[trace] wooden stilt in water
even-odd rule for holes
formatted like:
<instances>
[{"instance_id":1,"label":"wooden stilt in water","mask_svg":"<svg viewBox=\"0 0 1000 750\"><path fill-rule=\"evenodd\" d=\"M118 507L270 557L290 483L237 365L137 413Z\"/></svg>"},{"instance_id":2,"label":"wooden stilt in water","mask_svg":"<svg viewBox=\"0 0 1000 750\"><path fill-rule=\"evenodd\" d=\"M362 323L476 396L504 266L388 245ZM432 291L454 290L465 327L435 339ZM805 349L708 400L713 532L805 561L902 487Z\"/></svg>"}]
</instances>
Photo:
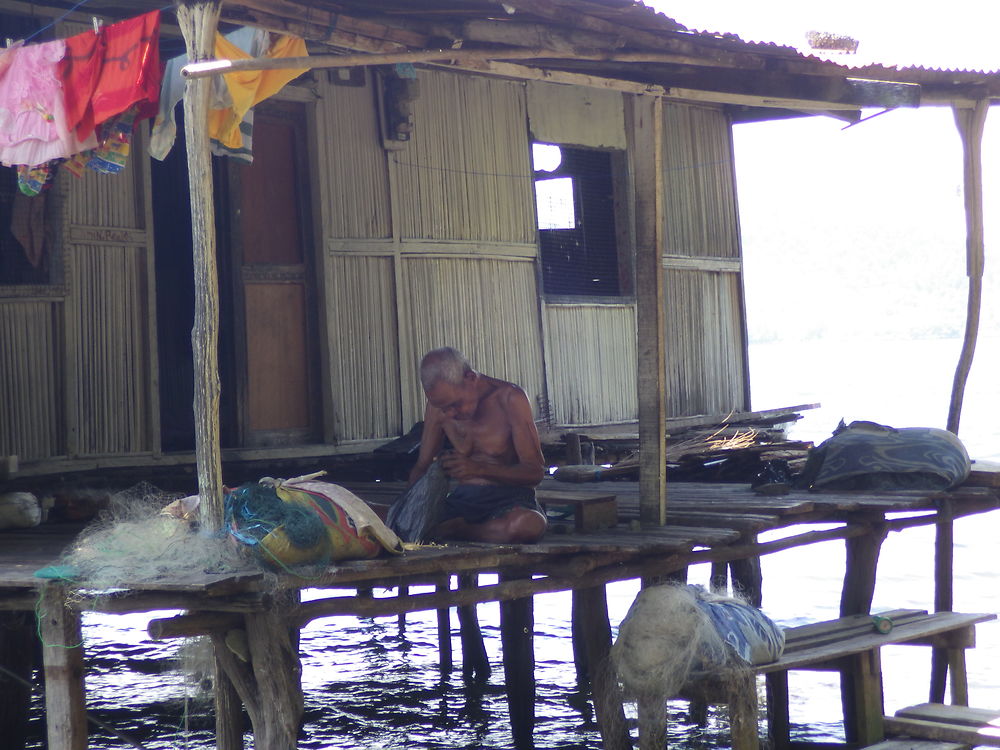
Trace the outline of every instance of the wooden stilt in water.
<instances>
[{"instance_id":1,"label":"wooden stilt in water","mask_svg":"<svg viewBox=\"0 0 1000 750\"><path fill-rule=\"evenodd\" d=\"M847 554L845 575L840 608L840 616L869 613L874 592L877 568L881 547L887 533L883 515L868 518L872 524L872 533L846 539ZM875 678L863 671L871 666L852 659L841 673L841 693L847 742L861 742L860 735L871 734L870 727L876 722L881 723L881 713L876 720L870 716L873 710L871 692ZM881 702L881 685L877 701Z\"/></svg>"},{"instance_id":2,"label":"wooden stilt in water","mask_svg":"<svg viewBox=\"0 0 1000 750\"><path fill-rule=\"evenodd\" d=\"M406 612L400 612L397 616L398 630L401 637L405 633L406 623ZM409 586L405 585L400 585L398 588L398 597L401 599L405 598L409 596Z\"/></svg>"},{"instance_id":3,"label":"wooden stilt in water","mask_svg":"<svg viewBox=\"0 0 1000 750\"><path fill-rule=\"evenodd\" d=\"M710 588L712 592L724 595L728 593L729 569L729 564L726 562L711 562L710 584Z\"/></svg>"},{"instance_id":4,"label":"wooden stilt in water","mask_svg":"<svg viewBox=\"0 0 1000 750\"><path fill-rule=\"evenodd\" d=\"M244 717L240 698L231 680L217 658L215 665L214 685L216 738L216 750L244 750Z\"/></svg>"},{"instance_id":5,"label":"wooden stilt in water","mask_svg":"<svg viewBox=\"0 0 1000 750\"><path fill-rule=\"evenodd\" d=\"M246 652L230 648L225 633L213 632L212 638L218 660L223 666L249 713L254 733L254 747L260 750L289 750L296 747L304 709L301 681L301 666L298 654L298 632L289 625L289 613L293 610L298 591L278 598L271 610L244 615Z\"/></svg>"},{"instance_id":6,"label":"wooden stilt in water","mask_svg":"<svg viewBox=\"0 0 1000 750\"><path fill-rule=\"evenodd\" d=\"M748 603L759 608L762 604L762 573L759 557L750 557L745 559L735 560L730 563L730 568L734 593L746 599ZM755 544L757 540L757 534L749 534L740 540L740 544Z\"/></svg>"},{"instance_id":7,"label":"wooden stilt in water","mask_svg":"<svg viewBox=\"0 0 1000 750\"><path fill-rule=\"evenodd\" d=\"M506 687L515 750L532 750L535 718L535 700L536 690L534 672L533 634L534 630L533 597L529 596L500 602L500 625ZM501 580L511 580L513 577L501 576Z\"/></svg>"},{"instance_id":8,"label":"wooden stilt in water","mask_svg":"<svg viewBox=\"0 0 1000 750\"><path fill-rule=\"evenodd\" d=\"M37 639L34 614L29 612L0 612L0 666L6 671L0 671L0 737L4 738L4 746L16 750L22 750L27 742L29 708L31 699L31 689L32 673L34 668Z\"/></svg>"},{"instance_id":9,"label":"wooden stilt in water","mask_svg":"<svg viewBox=\"0 0 1000 750\"><path fill-rule=\"evenodd\" d=\"M790 746L790 727L789 706L788 671L771 672L766 675L766 698L771 747L775 750L787 750Z\"/></svg>"},{"instance_id":10,"label":"wooden stilt in water","mask_svg":"<svg viewBox=\"0 0 1000 750\"><path fill-rule=\"evenodd\" d=\"M588 685L590 680L588 658L583 621L586 615L583 609L586 606L584 602L586 597L581 595L581 590L575 589L571 593L571 632L574 663L578 685Z\"/></svg>"},{"instance_id":11,"label":"wooden stilt in water","mask_svg":"<svg viewBox=\"0 0 1000 750\"><path fill-rule=\"evenodd\" d=\"M578 628L588 670L587 674L591 688L595 713L602 740L602 747L608 750L630 750L632 746L625 718L618 681L609 658L611 643L611 631L607 603L606 589L604 585L573 591L575 601L578 605L574 612L574 618L579 620Z\"/></svg>"},{"instance_id":12,"label":"wooden stilt in water","mask_svg":"<svg viewBox=\"0 0 1000 750\"><path fill-rule=\"evenodd\" d=\"M48 746L49 750L87 750L87 721L85 709L84 665L80 612L67 607L65 586L57 583L46 583L41 594L41 601L38 613L40 634L42 639L45 682L45 700Z\"/></svg>"},{"instance_id":13,"label":"wooden stilt in water","mask_svg":"<svg viewBox=\"0 0 1000 750\"><path fill-rule=\"evenodd\" d=\"M489 661L478 620L476 604L457 607L460 626L460 636L462 651L463 665L462 669L463 679L484 682L489 678L491 671ZM459 578L459 588L476 588L478 575L474 574L461 574Z\"/></svg>"},{"instance_id":14,"label":"wooden stilt in water","mask_svg":"<svg viewBox=\"0 0 1000 750\"><path fill-rule=\"evenodd\" d=\"M953 607L953 570L954 540L953 507L951 502L947 499L940 501L936 528L934 568L935 584L934 606L936 611L950 611ZM949 661L949 654L947 649L936 647L932 649L932 658L929 693L930 702L943 703L946 689Z\"/></svg>"},{"instance_id":15,"label":"wooden stilt in water","mask_svg":"<svg viewBox=\"0 0 1000 750\"><path fill-rule=\"evenodd\" d=\"M450 608L436 609L437 619L437 629L440 659L439 663L442 674L449 674L453 667L453 658L451 632ZM450 576L436 586L437 593L450 591Z\"/></svg>"}]
</instances>

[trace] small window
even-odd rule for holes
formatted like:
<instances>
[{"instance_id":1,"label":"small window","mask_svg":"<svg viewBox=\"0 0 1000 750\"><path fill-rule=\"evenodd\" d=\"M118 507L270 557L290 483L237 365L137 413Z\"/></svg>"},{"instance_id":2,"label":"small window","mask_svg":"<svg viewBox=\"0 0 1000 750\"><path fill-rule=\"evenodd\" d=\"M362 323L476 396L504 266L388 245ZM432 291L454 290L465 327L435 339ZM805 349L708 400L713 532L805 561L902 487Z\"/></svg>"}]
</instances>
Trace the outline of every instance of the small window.
<instances>
[{"instance_id":1,"label":"small window","mask_svg":"<svg viewBox=\"0 0 1000 750\"><path fill-rule=\"evenodd\" d=\"M536 143L532 146L537 218L544 293L548 296L618 297L628 293L630 277L620 258L615 212L614 152L550 144Z\"/></svg>"},{"instance_id":2,"label":"small window","mask_svg":"<svg viewBox=\"0 0 1000 750\"><path fill-rule=\"evenodd\" d=\"M0 167L0 285L42 285L50 283L49 239L47 235L46 206L46 194L30 197L19 190L16 169L9 167Z\"/></svg>"}]
</instances>

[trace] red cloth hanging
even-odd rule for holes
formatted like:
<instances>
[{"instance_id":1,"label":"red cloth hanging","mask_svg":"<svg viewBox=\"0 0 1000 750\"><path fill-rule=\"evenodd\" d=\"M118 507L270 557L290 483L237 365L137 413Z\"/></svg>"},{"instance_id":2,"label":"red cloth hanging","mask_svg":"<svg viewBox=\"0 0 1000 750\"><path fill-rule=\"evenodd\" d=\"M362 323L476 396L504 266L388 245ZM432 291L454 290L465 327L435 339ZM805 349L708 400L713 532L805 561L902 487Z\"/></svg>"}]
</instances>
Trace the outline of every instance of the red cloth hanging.
<instances>
[{"instance_id":1,"label":"red cloth hanging","mask_svg":"<svg viewBox=\"0 0 1000 750\"><path fill-rule=\"evenodd\" d=\"M68 126L83 134L92 133L97 125L123 112L133 105L137 105L136 123L157 114L162 72L159 57L159 36L160 14L157 10L101 28L98 32L88 31L67 39L67 53L60 70L63 78Z\"/></svg>"}]
</instances>

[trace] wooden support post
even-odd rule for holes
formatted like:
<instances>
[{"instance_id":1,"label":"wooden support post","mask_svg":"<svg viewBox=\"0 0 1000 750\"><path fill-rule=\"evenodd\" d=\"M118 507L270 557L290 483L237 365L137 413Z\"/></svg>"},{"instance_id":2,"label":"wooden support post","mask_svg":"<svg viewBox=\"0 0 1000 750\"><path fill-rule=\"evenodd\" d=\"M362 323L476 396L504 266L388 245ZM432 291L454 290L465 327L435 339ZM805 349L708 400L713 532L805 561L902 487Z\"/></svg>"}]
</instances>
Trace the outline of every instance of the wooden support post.
<instances>
[{"instance_id":1,"label":"wooden support post","mask_svg":"<svg viewBox=\"0 0 1000 750\"><path fill-rule=\"evenodd\" d=\"M936 611L951 611L953 607L954 512L952 502L946 498L939 502L936 527L934 569L935 583L934 606ZM943 704L946 688L949 661L947 649L935 646L932 650L932 658L929 693L929 701Z\"/></svg>"},{"instance_id":2,"label":"wooden support post","mask_svg":"<svg viewBox=\"0 0 1000 750\"><path fill-rule=\"evenodd\" d=\"M584 610L585 604L580 589L573 589L571 593L571 633L574 662L578 685L584 685L589 684L589 669L587 652L583 628Z\"/></svg>"},{"instance_id":3,"label":"wooden support post","mask_svg":"<svg viewBox=\"0 0 1000 750\"><path fill-rule=\"evenodd\" d=\"M757 750L760 746L757 724L757 699L755 675L747 674L735 680L730 684L728 697L729 705L731 742L732 750Z\"/></svg>"},{"instance_id":4,"label":"wooden support post","mask_svg":"<svg viewBox=\"0 0 1000 750\"><path fill-rule=\"evenodd\" d=\"M579 601L579 607L574 613L579 619L579 630L588 668L587 674L590 683L597 723L602 736L602 747L608 750L631 750L632 745L625 719L620 690L609 657L611 645L611 631L607 603L606 589L603 585L573 591L575 602Z\"/></svg>"},{"instance_id":5,"label":"wooden support post","mask_svg":"<svg viewBox=\"0 0 1000 750\"><path fill-rule=\"evenodd\" d=\"M730 567L734 593L737 593L758 609L762 604L762 572L759 557L754 556L735 560L730 563ZM740 544L755 544L757 540L757 534L747 534L740 540Z\"/></svg>"},{"instance_id":6,"label":"wooden support post","mask_svg":"<svg viewBox=\"0 0 1000 750\"><path fill-rule=\"evenodd\" d=\"M398 631L400 636L404 636L406 625L406 611L400 611L397 616ZM398 588L398 598L403 599L409 597L409 586L405 585L400 585Z\"/></svg>"},{"instance_id":7,"label":"wooden support post","mask_svg":"<svg viewBox=\"0 0 1000 750\"><path fill-rule=\"evenodd\" d=\"M216 750L244 750L244 718L241 701L233 683L217 658L215 664L214 686L216 738Z\"/></svg>"},{"instance_id":8,"label":"wooden support post","mask_svg":"<svg viewBox=\"0 0 1000 750\"><path fill-rule=\"evenodd\" d=\"M534 630L533 597L526 597L500 602L500 624L506 688L515 750L532 750L535 715L535 702L536 688L534 676L533 634ZM511 580L508 576L501 575L501 580Z\"/></svg>"},{"instance_id":9,"label":"wooden support post","mask_svg":"<svg viewBox=\"0 0 1000 750\"><path fill-rule=\"evenodd\" d=\"M34 615L29 612L0 612L0 666L6 671L0 672L0 737L4 738L5 746L18 750L23 749L27 741L29 709L31 698L31 680L34 667L37 638Z\"/></svg>"},{"instance_id":10,"label":"wooden support post","mask_svg":"<svg viewBox=\"0 0 1000 750\"><path fill-rule=\"evenodd\" d=\"M632 98L630 127L632 163L635 195L636 279L638 402L640 458L640 519L643 523L664 525L666 521L666 401L664 271L662 261L664 249L663 170L663 101L657 96L637 96Z\"/></svg>"},{"instance_id":11,"label":"wooden support post","mask_svg":"<svg viewBox=\"0 0 1000 750\"><path fill-rule=\"evenodd\" d=\"M984 246L983 198L982 175L982 139L986 117L989 107L989 100L981 99L970 109L953 108L955 119L962 141L963 157L964 191L966 223L966 251L968 287L967 313L963 345L953 382L947 425L949 431L958 434L965 388L975 352L980 318L985 251Z\"/></svg>"},{"instance_id":12,"label":"wooden support post","mask_svg":"<svg viewBox=\"0 0 1000 750\"><path fill-rule=\"evenodd\" d=\"M725 562L713 562L711 565L710 582L710 591L724 595L728 593L729 570L729 564Z\"/></svg>"},{"instance_id":13,"label":"wooden support post","mask_svg":"<svg viewBox=\"0 0 1000 750\"><path fill-rule=\"evenodd\" d=\"M193 242L195 305L192 343L194 366L194 404L196 452L201 525L209 533L222 528L224 516L220 434L220 384L218 366L219 299L212 167L209 147L208 118L211 83L206 79L188 81L184 98L184 113ZM176 12L178 24L184 37L189 63L213 58L221 0L178 0Z\"/></svg>"},{"instance_id":14,"label":"wooden support post","mask_svg":"<svg viewBox=\"0 0 1000 750\"><path fill-rule=\"evenodd\" d=\"M872 533L846 539L846 567L840 607L840 616L869 613L874 593L878 560L882 544L888 532L882 515L868 519L872 525ZM869 664L851 659L841 674L841 694L846 732L850 733L857 727L865 727L875 720L867 715L872 709L866 702L868 695L857 694L859 689L870 690L869 682L872 678L863 673L853 674L853 670L868 668ZM857 737L852 738L849 734L848 741L857 741ZM877 720L881 726L881 712Z\"/></svg>"},{"instance_id":15,"label":"wooden support post","mask_svg":"<svg viewBox=\"0 0 1000 750\"><path fill-rule=\"evenodd\" d=\"M486 683L490 675L491 669L477 615L477 609L475 604L470 604L457 607L460 627L460 638L462 646L463 665L462 669L463 679ZM459 575L459 588L466 589L478 588L477 575L472 573Z\"/></svg>"},{"instance_id":16,"label":"wooden support post","mask_svg":"<svg viewBox=\"0 0 1000 750\"><path fill-rule=\"evenodd\" d=\"M437 616L437 630L440 656L439 665L442 674L449 674L453 667L453 656L451 634L450 608L440 608L436 610ZM436 585L436 592L441 593L450 591L450 577Z\"/></svg>"},{"instance_id":17,"label":"wooden support post","mask_svg":"<svg viewBox=\"0 0 1000 750\"><path fill-rule=\"evenodd\" d=\"M848 665L842 673L842 680L853 685L852 695L853 705L849 716L845 711L845 736L848 743L864 747L880 742L885 738L883 718L884 712L879 649L872 649L847 659Z\"/></svg>"},{"instance_id":18,"label":"wooden support post","mask_svg":"<svg viewBox=\"0 0 1000 750\"><path fill-rule=\"evenodd\" d=\"M218 661L222 665L249 713L254 733L254 747L258 750L290 750L296 747L304 709L301 681L301 665L298 654L298 631L290 626L290 616L297 601L298 591L281 596L270 610L245 615L246 637L249 653L249 663L226 645L225 633L213 630L212 637Z\"/></svg>"},{"instance_id":19,"label":"wooden support post","mask_svg":"<svg viewBox=\"0 0 1000 750\"><path fill-rule=\"evenodd\" d=\"M790 728L788 674L786 671L768 673L765 677L768 724L770 744L773 750L787 750L790 746Z\"/></svg>"},{"instance_id":20,"label":"wooden support post","mask_svg":"<svg viewBox=\"0 0 1000 750\"><path fill-rule=\"evenodd\" d=\"M80 613L67 606L65 586L57 583L46 583L42 590L38 614L41 640L43 645L43 658L45 681L45 700L48 746L49 750L87 750L87 720L85 707L84 664Z\"/></svg>"}]
</instances>

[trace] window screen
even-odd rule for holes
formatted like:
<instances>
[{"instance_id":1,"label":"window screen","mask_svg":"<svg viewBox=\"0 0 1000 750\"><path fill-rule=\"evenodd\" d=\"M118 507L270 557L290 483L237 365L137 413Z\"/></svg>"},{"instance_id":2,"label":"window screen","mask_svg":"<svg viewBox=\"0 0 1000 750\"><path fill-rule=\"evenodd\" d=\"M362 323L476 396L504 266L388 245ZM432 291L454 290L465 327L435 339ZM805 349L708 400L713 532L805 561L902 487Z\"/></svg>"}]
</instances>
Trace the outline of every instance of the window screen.
<instances>
[{"instance_id":1,"label":"window screen","mask_svg":"<svg viewBox=\"0 0 1000 750\"><path fill-rule=\"evenodd\" d=\"M550 144L534 143L533 158L537 216L544 291L546 295L585 296L618 296L623 294L616 234L612 152Z\"/></svg>"}]
</instances>

